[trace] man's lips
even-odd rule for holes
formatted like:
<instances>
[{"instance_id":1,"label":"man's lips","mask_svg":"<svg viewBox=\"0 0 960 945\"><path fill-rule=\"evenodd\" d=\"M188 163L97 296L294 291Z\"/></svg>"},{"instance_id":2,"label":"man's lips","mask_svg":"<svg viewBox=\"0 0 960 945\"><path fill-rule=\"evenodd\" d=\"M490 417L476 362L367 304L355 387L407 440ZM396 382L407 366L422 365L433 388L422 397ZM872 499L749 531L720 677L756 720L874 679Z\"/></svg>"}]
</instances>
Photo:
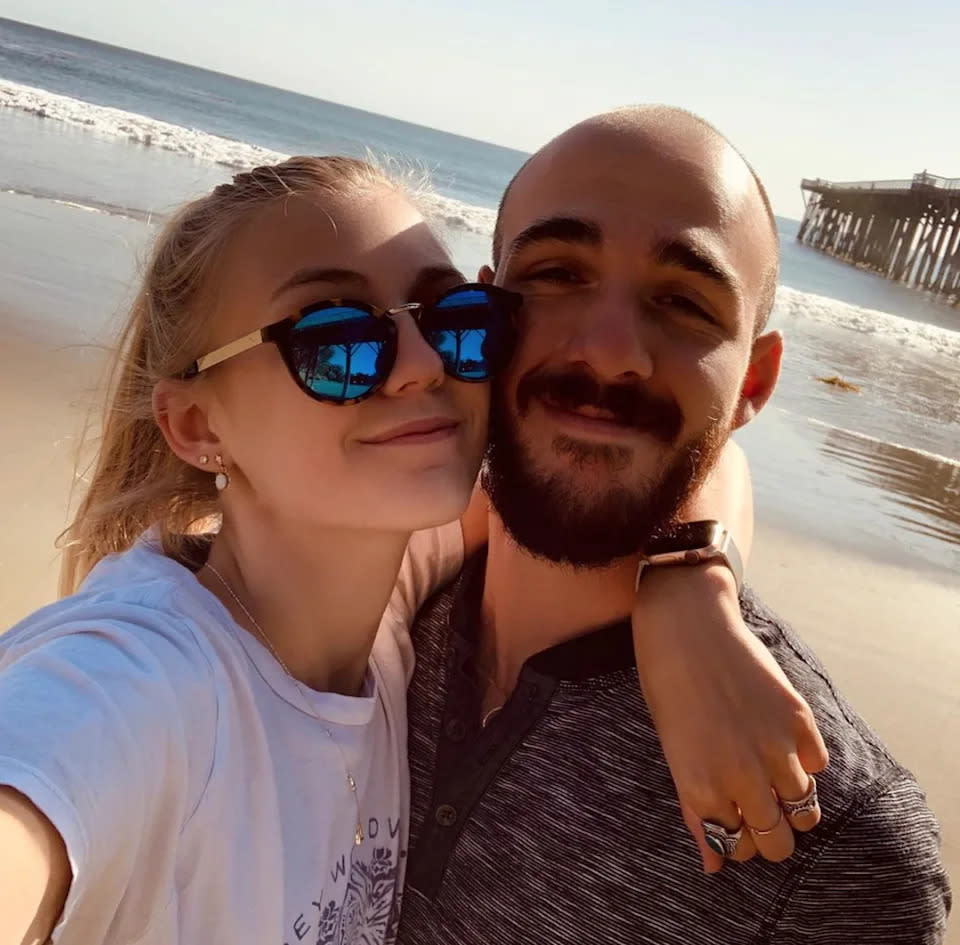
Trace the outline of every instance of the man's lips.
<instances>
[{"instance_id":1,"label":"man's lips","mask_svg":"<svg viewBox=\"0 0 960 945\"><path fill-rule=\"evenodd\" d=\"M443 417L433 417L408 422L394 427L370 437L362 438L361 442L372 445L397 445L430 443L442 440L453 435L459 426L459 420Z\"/></svg>"},{"instance_id":2,"label":"man's lips","mask_svg":"<svg viewBox=\"0 0 960 945\"><path fill-rule=\"evenodd\" d=\"M640 432L633 427L618 421L611 411L589 405L580 405L576 407L568 407L545 397L538 397L537 399L551 417L570 429L590 435L608 438L622 438L626 436L635 436Z\"/></svg>"}]
</instances>

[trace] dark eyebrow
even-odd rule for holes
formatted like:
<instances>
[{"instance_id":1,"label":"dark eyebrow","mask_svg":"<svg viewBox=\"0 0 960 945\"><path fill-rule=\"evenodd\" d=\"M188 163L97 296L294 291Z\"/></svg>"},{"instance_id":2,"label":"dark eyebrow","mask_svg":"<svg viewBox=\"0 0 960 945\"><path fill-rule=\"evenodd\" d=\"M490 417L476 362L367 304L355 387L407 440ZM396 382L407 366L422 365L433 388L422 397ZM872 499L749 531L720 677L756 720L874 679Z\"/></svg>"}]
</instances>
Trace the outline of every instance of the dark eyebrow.
<instances>
[{"instance_id":1,"label":"dark eyebrow","mask_svg":"<svg viewBox=\"0 0 960 945\"><path fill-rule=\"evenodd\" d=\"M741 295L739 282L733 274L716 258L706 249L681 240L666 240L657 245L654 252L654 260L661 265L678 267L695 274L707 278L738 299Z\"/></svg>"},{"instance_id":2,"label":"dark eyebrow","mask_svg":"<svg viewBox=\"0 0 960 945\"><path fill-rule=\"evenodd\" d=\"M440 265L438 266L426 266L419 271L407 291L406 301L421 301L432 302L439 284L445 283L460 284L467 281L461 272L451 265Z\"/></svg>"},{"instance_id":3,"label":"dark eyebrow","mask_svg":"<svg viewBox=\"0 0 960 945\"><path fill-rule=\"evenodd\" d=\"M361 273L352 270L339 268L304 268L296 272L281 284L274 292L271 298L274 300L284 293L295 287L315 282L341 283L350 282L364 286L368 285L368 278Z\"/></svg>"},{"instance_id":4,"label":"dark eyebrow","mask_svg":"<svg viewBox=\"0 0 960 945\"><path fill-rule=\"evenodd\" d=\"M600 226L590 221L572 217L554 217L534 222L511 241L509 255L513 255L535 243L550 240L593 246L600 246L604 240Z\"/></svg>"}]
</instances>

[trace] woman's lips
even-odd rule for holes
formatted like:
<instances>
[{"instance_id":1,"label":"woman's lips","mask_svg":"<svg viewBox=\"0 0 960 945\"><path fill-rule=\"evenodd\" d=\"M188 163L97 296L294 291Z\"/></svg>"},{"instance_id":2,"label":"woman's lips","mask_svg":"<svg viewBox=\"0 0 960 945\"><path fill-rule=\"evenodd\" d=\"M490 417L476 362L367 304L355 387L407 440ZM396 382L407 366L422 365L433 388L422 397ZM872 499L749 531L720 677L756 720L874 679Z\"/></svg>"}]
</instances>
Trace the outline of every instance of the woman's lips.
<instances>
[{"instance_id":1,"label":"woman's lips","mask_svg":"<svg viewBox=\"0 0 960 945\"><path fill-rule=\"evenodd\" d=\"M396 426L374 436L363 438L361 442L372 445L409 445L430 443L440 441L454 435L459 425L459 421L444 417L434 417L412 421Z\"/></svg>"}]
</instances>

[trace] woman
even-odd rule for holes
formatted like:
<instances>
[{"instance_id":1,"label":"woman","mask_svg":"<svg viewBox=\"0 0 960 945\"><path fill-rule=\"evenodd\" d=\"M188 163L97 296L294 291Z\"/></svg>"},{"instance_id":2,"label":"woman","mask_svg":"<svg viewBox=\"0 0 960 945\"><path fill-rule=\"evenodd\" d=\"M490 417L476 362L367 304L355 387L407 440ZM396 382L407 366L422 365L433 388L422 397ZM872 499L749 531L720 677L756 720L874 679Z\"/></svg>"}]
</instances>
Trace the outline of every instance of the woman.
<instances>
[{"instance_id":1,"label":"woman","mask_svg":"<svg viewBox=\"0 0 960 945\"><path fill-rule=\"evenodd\" d=\"M391 940L399 905L407 819L405 686L412 667L407 626L425 595L459 566L465 546L456 520L468 503L484 445L489 376L509 357L519 296L489 287L467 286L408 198L374 168L347 158L299 158L244 174L183 209L161 234L126 329L95 471L69 536L64 599L29 617L0 641L0 898L0 940L80 943L265 942L298 939L375 942ZM211 516L223 516L218 533L208 534Z\"/></svg>"}]
</instances>

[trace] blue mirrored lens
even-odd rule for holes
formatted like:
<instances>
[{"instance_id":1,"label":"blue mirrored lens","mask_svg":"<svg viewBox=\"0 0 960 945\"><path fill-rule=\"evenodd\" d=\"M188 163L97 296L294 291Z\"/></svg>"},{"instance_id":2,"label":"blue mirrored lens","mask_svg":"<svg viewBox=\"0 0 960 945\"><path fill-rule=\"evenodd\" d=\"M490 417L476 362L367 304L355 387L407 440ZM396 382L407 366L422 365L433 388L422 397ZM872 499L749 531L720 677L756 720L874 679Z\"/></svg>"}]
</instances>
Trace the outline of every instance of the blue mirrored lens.
<instances>
[{"instance_id":1,"label":"blue mirrored lens","mask_svg":"<svg viewBox=\"0 0 960 945\"><path fill-rule=\"evenodd\" d=\"M332 400L351 400L366 395L382 380L381 367L390 339L388 324L367 312L351 306L332 306L309 313L295 324L291 337L293 358L298 375L305 386L322 397Z\"/></svg>"},{"instance_id":2,"label":"blue mirrored lens","mask_svg":"<svg viewBox=\"0 0 960 945\"><path fill-rule=\"evenodd\" d=\"M424 335L441 356L447 373L460 379L479 381L486 380L502 365L510 337L509 315L500 308L488 293L480 289L465 289L448 294L439 300L423 320Z\"/></svg>"}]
</instances>

